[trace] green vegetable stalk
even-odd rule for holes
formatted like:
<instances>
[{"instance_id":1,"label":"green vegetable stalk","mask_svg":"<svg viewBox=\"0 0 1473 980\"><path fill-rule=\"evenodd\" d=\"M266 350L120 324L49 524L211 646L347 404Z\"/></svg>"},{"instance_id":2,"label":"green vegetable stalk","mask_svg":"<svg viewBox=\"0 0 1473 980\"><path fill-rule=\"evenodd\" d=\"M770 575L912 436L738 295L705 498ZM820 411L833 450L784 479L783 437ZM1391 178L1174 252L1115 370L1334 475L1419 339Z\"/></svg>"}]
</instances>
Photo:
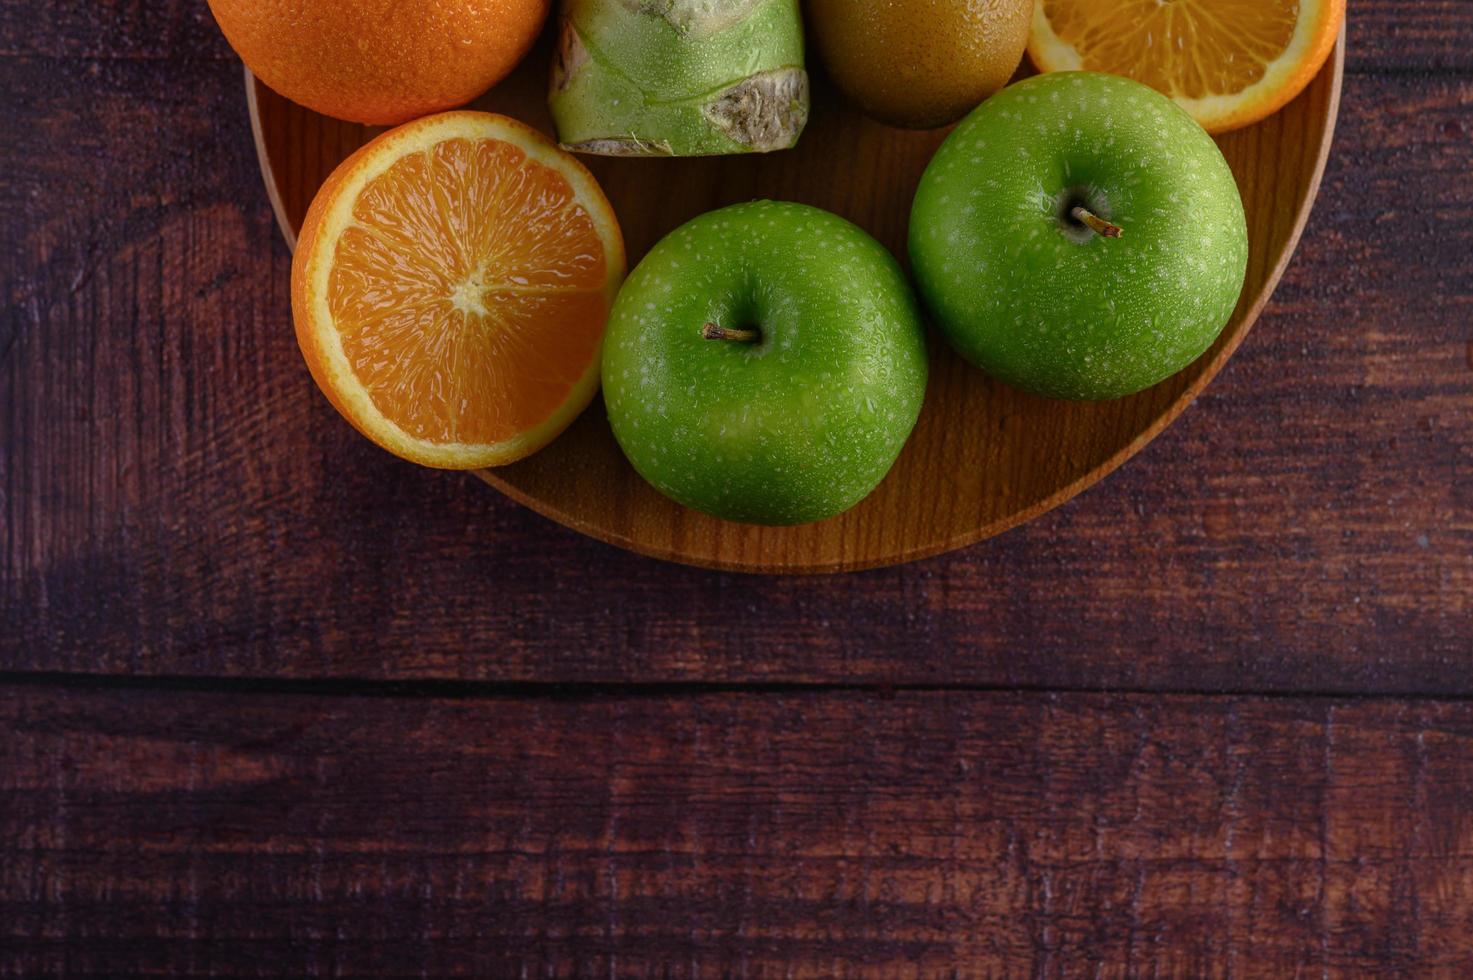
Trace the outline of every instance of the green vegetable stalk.
<instances>
[{"instance_id":1,"label":"green vegetable stalk","mask_svg":"<svg viewBox=\"0 0 1473 980\"><path fill-rule=\"evenodd\" d=\"M765 152L793 147L807 119L809 106L808 78L803 66L802 26L797 0L563 0L560 38L554 64L549 102L561 144L577 152L625 156L684 156Z\"/></svg>"}]
</instances>

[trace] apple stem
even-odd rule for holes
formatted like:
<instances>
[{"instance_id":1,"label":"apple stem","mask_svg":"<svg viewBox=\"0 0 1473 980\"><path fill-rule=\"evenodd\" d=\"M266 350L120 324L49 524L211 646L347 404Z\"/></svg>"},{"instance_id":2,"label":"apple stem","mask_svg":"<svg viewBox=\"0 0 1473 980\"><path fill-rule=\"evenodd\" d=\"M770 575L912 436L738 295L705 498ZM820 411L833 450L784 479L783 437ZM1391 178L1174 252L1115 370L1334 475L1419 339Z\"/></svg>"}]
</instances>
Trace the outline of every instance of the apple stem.
<instances>
[{"instance_id":1,"label":"apple stem","mask_svg":"<svg viewBox=\"0 0 1473 980\"><path fill-rule=\"evenodd\" d=\"M760 339L760 333L755 329L726 328L713 323L707 323L702 326L701 336L706 339L731 340L741 342L754 342Z\"/></svg>"},{"instance_id":2,"label":"apple stem","mask_svg":"<svg viewBox=\"0 0 1473 980\"><path fill-rule=\"evenodd\" d=\"M1102 219L1087 209L1081 206L1076 206L1071 209L1070 214L1073 218L1083 224L1102 237L1111 238L1121 238L1124 230L1116 225Z\"/></svg>"}]
</instances>

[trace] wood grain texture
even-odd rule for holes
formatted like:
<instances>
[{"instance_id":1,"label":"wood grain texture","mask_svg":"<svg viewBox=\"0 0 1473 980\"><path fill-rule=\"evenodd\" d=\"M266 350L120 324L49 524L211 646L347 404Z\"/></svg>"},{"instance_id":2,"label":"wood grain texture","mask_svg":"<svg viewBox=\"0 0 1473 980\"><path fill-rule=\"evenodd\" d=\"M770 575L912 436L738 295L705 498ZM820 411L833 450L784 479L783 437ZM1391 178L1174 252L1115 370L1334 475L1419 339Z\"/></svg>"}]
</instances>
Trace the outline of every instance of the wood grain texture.
<instances>
[{"instance_id":1,"label":"wood grain texture","mask_svg":"<svg viewBox=\"0 0 1473 980\"><path fill-rule=\"evenodd\" d=\"M1473 122L1473 78L1459 74L1352 72L1319 209L1265 316L1202 401L1104 486L986 545L916 564L830 580L758 579L665 566L583 539L456 477L401 464L362 442L319 399L294 347L286 290L289 263L261 188L235 62L200 6L201 28L175 4L99 4L47 14L60 35L15 36L19 7L4 5L6 51L56 50L0 57L0 109L11 123L0 149L0 277L8 301L0 325L0 658L4 669L236 676L533 679L551 681L841 681L1172 689L1473 692L1467 661L1473 627L1473 371L1473 189L1467 178ZM1385 41L1360 27L1371 8L1404 25L1424 24L1422 4L1354 4L1349 55ZM1419 42L1396 50L1427 64L1436 53Z\"/></svg>"},{"instance_id":2,"label":"wood grain texture","mask_svg":"<svg viewBox=\"0 0 1473 980\"><path fill-rule=\"evenodd\" d=\"M1463 975L1473 958L1473 705L1461 704L962 694L659 697L461 701L58 691L0 689L0 832L10 853L0 867L0 975L417 975L678 977L715 976L1242 976Z\"/></svg>"},{"instance_id":3,"label":"wood grain texture","mask_svg":"<svg viewBox=\"0 0 1473 980\"><path fill-rule=\"evenodd\" d=\"M1315 218L1262 321L1199 405L1102 487L988 544L910 565L830 578L759 578L656 563L584 538L457 477L396 463L347 430L313 390L290 335L284 250L260 187L234 59L197 0L0 2L0 286L0 735L0 976L269 975L787 976L1466 975L1473 964L1473 704L1467 701L832 690L699 692L707 680L1473 694L1473 226L1471 10L1459 0L1352 0L1344 112ZM608 681L600 697L525 688L234 680L253 677ZM225 681L25 678L29 671L197 675Z\"/></svg>"},{"instance_id":4,"label":"wood grain texture","mask_svg":"<svg viewBox=\"0 0 1473 980\"><path fill-rule=\"evenodd\" d=\"M1112 471L1168 426L1224 365L1266 304L1304 228L1325 164L1338 110L1344 55L1344 40L1303 95L1268 120L1218 139L1243 195L1250 245L1246 282L1237 310L1210 351L1188 368L1144 393L1107 402L1069 402L1032 396L991 380L964 362L931 330L929 384L919 422L890 473L869 497L844 514L815 524L779 528L734 524L680 506L650 487L629 464L614 439L599 398L549 447L514 465L479 471L479 476L520 503L592 537L647 555L712 568L754 572L815 573L845 571L915 560L992 536L1059 505ZM621 224L631 267L663 236L699 213L757 197L799 201L837 213L862 227L904 261L913 190L945 132L908 132L873 123L846 103L817 76L811 120L796 149L782 153L697 159L585 159L608 196ZM266 189L290 244L318 188L342 159L383 129L346 124L290 103L246 73L246 93ZM553 132L544 101L553 39L548 32L513 74L474 104Z\"/></svg>"}]
</instances>

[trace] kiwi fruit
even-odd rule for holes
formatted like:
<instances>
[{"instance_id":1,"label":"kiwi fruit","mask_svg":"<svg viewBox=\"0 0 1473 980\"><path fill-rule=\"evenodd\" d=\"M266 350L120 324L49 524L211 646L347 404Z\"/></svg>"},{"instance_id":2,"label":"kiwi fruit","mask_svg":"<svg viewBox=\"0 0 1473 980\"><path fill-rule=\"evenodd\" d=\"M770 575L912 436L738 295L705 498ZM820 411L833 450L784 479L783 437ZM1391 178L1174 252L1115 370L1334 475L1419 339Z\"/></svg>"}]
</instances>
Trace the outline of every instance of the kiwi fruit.
<instances>
[{"instance_id":1,"label":"kiwi fruit","mask_svg":"<svg viewBox=\"0 0 1473 980\"><path fill-rule=\"evenodd\" d=\"M1019 64L1027 41L1033 10L1033 0L804 0L810 30L831 79L864 113L893 126L921 129L939 127L956 121L1009 81Z\"/></svg>"}]
</instances>

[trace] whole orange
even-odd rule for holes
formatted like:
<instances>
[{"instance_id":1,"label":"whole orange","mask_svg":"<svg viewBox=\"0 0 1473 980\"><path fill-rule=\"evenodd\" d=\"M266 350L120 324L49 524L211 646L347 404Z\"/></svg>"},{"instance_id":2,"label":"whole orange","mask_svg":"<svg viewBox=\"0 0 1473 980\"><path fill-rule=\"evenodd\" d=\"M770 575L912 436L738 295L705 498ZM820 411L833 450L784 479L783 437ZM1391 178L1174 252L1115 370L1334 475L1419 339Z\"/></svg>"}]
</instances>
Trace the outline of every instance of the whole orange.
<instances>
[{"instance_id":1,"label":"whole orange","mask_svg":"<svg viewBox=\"0 0 1473 980\"><path fill-rule=\"evenodd\" d=\"M226 38L252 72L278 93L317 112L355 122L388 126L468 102L505 77L533 43L548 12L548 0L208 0Z\"/></svg>"}]
</instances>

